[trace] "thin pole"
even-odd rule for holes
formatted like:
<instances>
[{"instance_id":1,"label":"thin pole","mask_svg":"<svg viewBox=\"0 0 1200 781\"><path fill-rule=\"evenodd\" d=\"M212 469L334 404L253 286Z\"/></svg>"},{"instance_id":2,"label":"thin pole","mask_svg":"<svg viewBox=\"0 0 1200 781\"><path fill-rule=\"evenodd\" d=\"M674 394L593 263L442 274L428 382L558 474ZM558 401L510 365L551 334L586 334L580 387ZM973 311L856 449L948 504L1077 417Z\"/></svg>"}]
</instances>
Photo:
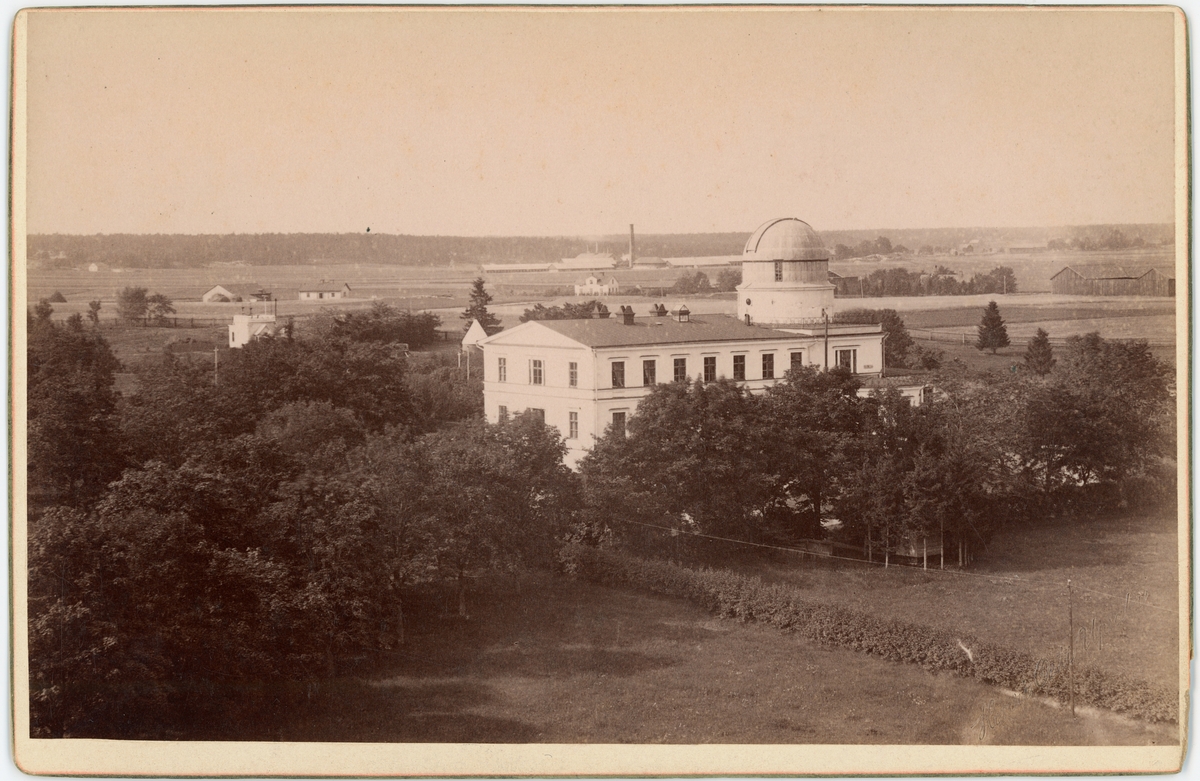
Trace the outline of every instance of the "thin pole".
<instances>
[{"instance_id":1,"label":"thin pole","mask_svg":"<svg viewBox=\"0 0 1200 781\"><path fill-rule=\"evenodd\" d=\"M821 313L824 320L824 363L823 370L828 373L829 369L829 316L824 308Z\"/></svg>"},{"instance_id":2,"label":"thin pole","mask_svg":"<svg viewBox=\"0 0 1200 781\"><path fill-rule=\"evenodd\" d=\"M1069 578L1067 582L1068 588L1068 607L1069 629L1068 658L1069 681L1070 693L1070 703L1072 716L1075 717L1075 695L1073 661L1073 602L1071 581Z\"/></svg>"},{"instance_id":3,"label":"thin pole","mask_svg":"<svg viewBox=\"0 0 1200 781\"><path fill-rule=\"evenodd\" d=\"M218 362L219 348L214 347L214 386L219 385Z\"/></svg>"}]
</instances>

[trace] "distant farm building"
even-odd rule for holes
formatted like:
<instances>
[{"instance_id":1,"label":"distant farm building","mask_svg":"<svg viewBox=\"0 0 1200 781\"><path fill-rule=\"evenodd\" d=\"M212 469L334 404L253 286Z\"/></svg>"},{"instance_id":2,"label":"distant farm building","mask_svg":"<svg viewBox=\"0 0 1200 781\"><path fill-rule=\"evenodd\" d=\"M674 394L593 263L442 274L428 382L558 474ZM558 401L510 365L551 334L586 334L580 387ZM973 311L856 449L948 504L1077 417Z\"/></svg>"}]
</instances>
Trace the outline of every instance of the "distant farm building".
<instances>
[{"instance_id":1,"label":"distant farm building","mask_svg":"<svg viewBox=\"0 0 1200 781\"><path fill-rule=\"evenodd\" d=\"M299 300L318 300L345 299L350 297L351 290L347 282L339 286L333 283L323 283L318 286L303 288L299 291Z\"/></svg>"},{"instance_id":2,"label":"distant farm building","mask_svg":"<svg viewBox=\"0 0 1200 781\"><path fill-rule=\"evenodd\" d=\"M1100 266L1068 266L1051 277L1051 288L1053 293L1069 295L1140 296L1174 297L1175 293L1175 272L1173 268L1104 265Z\"/></svg>"},{"instance_id":3,"label":"distant farm building","mask_svg":"<svg viewBox=\"0 0 1200 781\"><path fill-rule=\"evenodd\" d=\"M233 323L228 327L229 339L229 348L240 348L257 338L275 334L277 327L276 316L272 314L234 314Z\"/></svg>"},{"instance_id":4,"label":"distant farm building","mask_svg":"<svg viewBox=\"0 0 1200 781\"><path fill-rule=\"evenodd\" d=\"M546 272L551 270L553 264L547 263L491 263L491 264L481 264L481 270L486 273L500 273L539 272Z\"/></svg>"},{"instance_id":5,"label":"distant farm building","mask_svg":"<svg viewBox=\"0 0 1200 781\"><path fill-rule=\"evenodd\" d=\"M564 258L557 263L553 264L553 270L561 271L568 270L607 270L615 267L616 262L611 254L602 253L584 252L573 258Z\"/></svg>"},{"instance_id":6,"label":"distant farm building","mask_svg":"<svg viewBox=\"0 0 1200 781\"><path fill-rule=\"evenodd\" d=\"M686 257L665 258L666 264L674 268L691 268L714 267L740 265L744 259L741 255L728 256Z\"/></svg>"},{"instance_id":7,"label":"distant farm building","mask_svg":"<svg viewBox=\"0 0 1200 781\"><path fill-rule=\"evenodd\" d=\"M201 295L201 301L207 303L222 302L271 301L271 293L256 285L230 286L216 285Z\"/></svg>"},{"instance_id":8,"label":"distant farm building","mask_svg":"<svg viewBox=\"0 0 1200 781\"><path fill-rule=\"evenodd\" d=\"M633 268L662 268L668 265L666 261L660 257L646 257L638 256L634 258Z\"/></svg>"},{"instance_id":9,"label":"distant farm building","mask_svg":"<svg viewBox=\"0 0 1200 781\"><path fill-rule=\"evenodd\" d=\"M102 271L109 271L110 269L109 265L104 263L90 263L87 268L88 272L94 273Z\"/></svg>"},{"instance_id":10,"label":"distant farm building","mask_svg":"<svg viewBox=\"0 0 1200 781\"><path fill-rule=\"evenodd\" d=\"M583 282L574 284L575 296L602 296L615 295L619 294L620 288L619 284L615 277L611 277L606 281L594 276L589 276Z\"/></svg>"}]
</instances>

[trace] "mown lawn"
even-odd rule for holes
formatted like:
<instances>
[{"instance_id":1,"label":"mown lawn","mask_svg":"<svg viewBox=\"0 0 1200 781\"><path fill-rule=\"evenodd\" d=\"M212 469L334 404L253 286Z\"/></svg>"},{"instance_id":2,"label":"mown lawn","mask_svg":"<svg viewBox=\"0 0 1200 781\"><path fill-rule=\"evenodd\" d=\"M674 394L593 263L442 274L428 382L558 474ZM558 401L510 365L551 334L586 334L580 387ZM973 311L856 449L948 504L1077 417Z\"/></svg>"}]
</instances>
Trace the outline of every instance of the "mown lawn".
<instances>
[{"instance_id":1,"label":"mown lawn","mask_svg":"<svg viewBox=\"0 0 1200 781\"><path fill-rule=\"evenodd\" d=\"M1176 519L1168 515L1098 518L1085 521L1054 518L1039 524L1005 530L995 537L966 572L895 566L885 569L860 563L805 559L790 554L773 564L755 566L756 574L795 586L809 599L836 603L870 613L943 628L1054 661L1063 658L1069 637L1067 579L1072 580L1076 662L1137 678L1173 689L1178 686L1179 639Z\"/></svg>"},{"instance_id":2,"label":"mown lawn","mask_svg":"<svg viewBox=\"0 0 1200 781\"><path fill-rule=\"evenodd\" d=\"M916 667L885 662L851 651L816 647L769 628L716 619L687 604L545 575L519 586L504 583L489 596L473 595L470 620L442 617L428 620L403 651L372 671L324 682L289 704L256 716L251 727L208 726L201 738L303 741L618 743L668 743L1099 744L1146 745L1175 743L1175 726L1145 724L1091 711L1072 719L1066 710L1012 697L974 681L930 674Z\"/></svg>"}]
</instances>

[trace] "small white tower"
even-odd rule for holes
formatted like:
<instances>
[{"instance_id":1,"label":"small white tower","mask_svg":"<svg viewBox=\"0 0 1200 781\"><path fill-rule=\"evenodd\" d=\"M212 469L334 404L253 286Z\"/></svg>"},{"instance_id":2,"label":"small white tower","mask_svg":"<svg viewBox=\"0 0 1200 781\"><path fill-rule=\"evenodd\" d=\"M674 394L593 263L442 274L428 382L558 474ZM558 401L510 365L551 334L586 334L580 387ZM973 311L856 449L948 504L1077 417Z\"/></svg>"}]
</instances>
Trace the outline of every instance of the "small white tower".
<instances>
[{"instance_id":1,"label":"small white tower","mask_svg":"<svg viewBox=\"0 0 1200 781\"><path fill-rule=\"evenodd\" d=\"M816 232L806 223L796 218L780 218L765 223L754 232L745 246L742 265L743 281L738 287L738 316L745 322L770 326L809 324L822 319L822 311L833 314L835 286L828 279L829 253Z\"/></svg>"}]
</instances>

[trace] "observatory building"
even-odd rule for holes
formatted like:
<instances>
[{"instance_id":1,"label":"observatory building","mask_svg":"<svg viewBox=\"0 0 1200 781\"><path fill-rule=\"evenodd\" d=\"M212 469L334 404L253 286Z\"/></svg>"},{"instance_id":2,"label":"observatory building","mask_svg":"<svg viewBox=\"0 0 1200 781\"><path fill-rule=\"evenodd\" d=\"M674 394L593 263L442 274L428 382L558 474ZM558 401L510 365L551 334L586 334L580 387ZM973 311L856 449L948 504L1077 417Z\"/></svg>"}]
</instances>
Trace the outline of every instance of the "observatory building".
<instances>
[{"instance_id":1,"label":"observatory building","mask_svg":"<svg viewBox=\"0 0 1200 781\"><path fill-rule=\"evenodd\" d=\"M769 221L757 229L746 243L742 258L743 283L738 288L738 317L748 324L779 326L813 323L833 314L835 285L829 281L829 253L816 232L806 222L793 218L782 218Z\"/></svg>"},{"instance_id":2,"label":"observatory building","mask_svg":"<svg viewBox=\"0 0 1200 781\"><path fill-rule=\"evenodd\" d=\"M692 313L684 302L671 309L646 303L644 314L624 305L610 317L607 307L593 319L530 321L478 341L483 352L485 417L494 423L521 412L530 414L559 429L569 447L565 462L573 468L605 430L621 430L656 384L683 380L705 382L729 379L756 393L780 382L791 368L812 367L823 370L839 367L863 378L863 394L894 378L883 378L883 333L880 324L832 324L835 286L828 281L828 253L814 229L799 219L775 219L763 225L749 238L743 256L743 284L738 287L737 316ZM901 393L919 405L921 387L899 387Z\"/></svg>"}]
</instances>

